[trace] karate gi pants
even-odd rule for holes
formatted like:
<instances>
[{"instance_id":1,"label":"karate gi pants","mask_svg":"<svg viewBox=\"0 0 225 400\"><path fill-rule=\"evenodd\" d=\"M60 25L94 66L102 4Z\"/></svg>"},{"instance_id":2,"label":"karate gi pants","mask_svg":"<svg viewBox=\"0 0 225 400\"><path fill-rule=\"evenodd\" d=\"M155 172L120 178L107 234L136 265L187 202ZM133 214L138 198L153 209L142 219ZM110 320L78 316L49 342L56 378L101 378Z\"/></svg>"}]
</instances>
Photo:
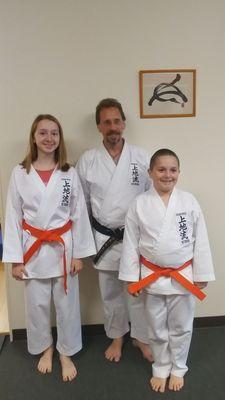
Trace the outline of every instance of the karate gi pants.
<instances>
[{"instance_id":1,"label":"karate gi pants","mask_svg":"<svg viewBox=\"0 0 225 400\"><path fill-rule=\"evenodd\" d=\"M142 342L148 344L149 342L148 337L146 317L145 316L144 304L142 296L134 297L128 294L126 288L126 284L118 279L118 271L99 270L99 284L105 317L104 326L107 336L112 339L121 337L131 330L130 336Z\"/></svg>"},{"instance_id":2,"label":"karate gi pants","mask_svg":"<svg viewBox=\"0 0 225 400\"><path fill-rule=\"evenodd\" d=\"M195 299L193 295L160 295L145 293L145 307L148 326L148 331L151 349L153 354L154 361L152 368L153 376L161 378L166 378L171 374L182 378L188 369L186 364L192 335L195 304Z\"/></svg>"},{"instance_id":3,"label":"karate gi pants","mask_svg":"<svg viewBox=\"0 0 225 400\"><path fill-rule=\"evenodd\" d=\"M52 278L48 279L30 279L25 281L25 297L27 328L27 333L28 351L32 354L39 354L52 345L53 341L51 330L51 299L53 299L56 313L57 339L56 348L60 354L70 356L79 351L82 347L80 312L78 276L71 277L68 273L67 280L67 296L64 290L63 281L63 277Z\"/></svg>"}]
</instances>

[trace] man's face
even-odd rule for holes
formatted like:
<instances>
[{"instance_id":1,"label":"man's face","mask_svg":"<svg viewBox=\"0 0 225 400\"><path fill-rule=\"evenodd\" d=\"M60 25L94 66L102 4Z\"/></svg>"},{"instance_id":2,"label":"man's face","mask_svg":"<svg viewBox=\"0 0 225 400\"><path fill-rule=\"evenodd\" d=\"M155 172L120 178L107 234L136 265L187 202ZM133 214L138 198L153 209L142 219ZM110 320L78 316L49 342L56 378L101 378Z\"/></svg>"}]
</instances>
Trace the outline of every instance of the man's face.
<instances>
[{"instance_id":1,"label":"man's face","mask_svg":"<svg viewBox=\"0 0 225 400\"><path fill-rule=\"evenodd\" d=\"M117 108L113 107L108 107L110 108L103 108L100 112L100 122L98 125L98 130L102 133L103 137L103 141L107 146L107 144L113 146L120 142L122 139L122 135L125 128L125 123L122 119L120 112Z\"/></svg>"}]
</instances>

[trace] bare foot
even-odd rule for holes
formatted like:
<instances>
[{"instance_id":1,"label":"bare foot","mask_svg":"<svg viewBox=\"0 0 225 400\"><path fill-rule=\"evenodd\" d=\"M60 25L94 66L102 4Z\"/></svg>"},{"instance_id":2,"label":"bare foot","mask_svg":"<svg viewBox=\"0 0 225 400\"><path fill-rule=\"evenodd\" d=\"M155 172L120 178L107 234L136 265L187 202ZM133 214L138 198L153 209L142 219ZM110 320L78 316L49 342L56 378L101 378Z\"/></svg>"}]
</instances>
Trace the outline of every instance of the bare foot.
<instances>
[{"instance_id":1,"label":"bare foot","mask_svg":"<svg viewBox=\"0 0 225 400\"><path fill-rule=\"evenodd\" d=\"M119 338L115 338L105 352L105 356L107 360L112 361L119 362L122 354L123 337Z\"/></svg>"},{"instance_id":2,"label":"bare foot","mask_svg":"<svg viewBox=\"0 0 225 400\"><path fill-rule=\"evenodd\" d=\"M40 359L37 367L38 371L44 374L52 372L52 364L53 352L53 348L51 345L50 347L46 349L43 353L43 354Z\"/></svg>"},{"instance_id":3,"label":"bare foot","mask_svg":"<svg viewBox=\"0 0 225 400\"><path fill-rule=\"evenodd\" d=\"M150 381L150 384L153 390L157 392L160 391L158 392L164 393L167 379L165 378L152 377Z\"/></svg>"},{"instance_id":4,"label":"bare foot","mask_svg":"<svg viewBox=\"0 0 225 400\"><path fill-rule=\"evenodd\" d=\"M77 375L77 371L75 366L70 357L60 354L60 360L62 369L62 373L63 381L72 381Z\"/></svg>"},{"instance_id":5,"label":"bare foot","mask_svg":"<svg viewBox=\"0 0 225 400\"><path fill-rule=\"evenodd\" d=\"M148 360L149 362L153 362L154 360L152 355L150 349L149 345L142 342L136 339L133 339L132 342L135 347L139 348L142 353L144 358Z\"/></svg>"},{"instance_id":6,"label":"bare foot","mask_svg":"<svg viewBox=\"0 0 225 400\"><path fill-rule=\"evenodd\" d=\"M171 374L170 376L169 385L169 389L172 390L177 391L181 390L184 385L184 379L183 377L179 377Z\"/></svg>"}]
</instances>

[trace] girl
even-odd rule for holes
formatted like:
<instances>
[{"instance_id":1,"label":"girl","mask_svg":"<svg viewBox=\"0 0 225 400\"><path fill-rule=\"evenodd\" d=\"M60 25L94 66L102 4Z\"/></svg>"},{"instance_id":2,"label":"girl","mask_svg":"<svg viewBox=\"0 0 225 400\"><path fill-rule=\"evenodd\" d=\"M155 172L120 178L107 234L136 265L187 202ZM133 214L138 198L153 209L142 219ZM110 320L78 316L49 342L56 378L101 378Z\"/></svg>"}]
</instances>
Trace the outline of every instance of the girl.
<instances>
[{"instance_id":1,"label":"girl","mask_svg":"<svg viewBox=\"0 0 225 400\"><path fill-rule=\"evenodd\" d=\"M66 152L62 129L58 120L50 114L38 116L34 121L31 128L28 153L23 162L14 168L9 185L6 212L3 262L12 263L12 275L17 281L25 280L25 295L28 349L31 354L43 353L37 367L40 372L45 374L52 371L53 343L51 332L50 307L52 297L56 311L57 335L57 347L62 368L63 381L70 381L75 378L77 371L70 357L82 348L81 335L78 278L77 273L82 269L83 265L81 258L89 256L95 253L95 247L81 186L75 169L66 162Z\"/></svg>"},{"instance_id":2,"label":"girl","mask_svg":"<svg viewBox=\"0 0 225 400\"><path fill-rule=\"evenodd\" d=\"M214 280L213 268L204 217L196 199L189 193L176 189L176 185L179 174L179 159L175 153L167 149L160 149L152 156L150 164L149 174L153 182L153 188L137 197L130 207L126 219L124 242L120 270L120 279L132 282L139 281L139 271L143 279L137 283L129 285L129 293L138 295L141 288L145 287L145 304L150 344L153 354L153 376L150 381L151 386L154 391L165 392L166 380L169 376L169 389L177 391L183 387L184 383L183 377L187 370L186 362L191 341L195 302L195 296L202 300L205 296L201 289L206 286L208 281Z\"/></svg>"}]
</instances>

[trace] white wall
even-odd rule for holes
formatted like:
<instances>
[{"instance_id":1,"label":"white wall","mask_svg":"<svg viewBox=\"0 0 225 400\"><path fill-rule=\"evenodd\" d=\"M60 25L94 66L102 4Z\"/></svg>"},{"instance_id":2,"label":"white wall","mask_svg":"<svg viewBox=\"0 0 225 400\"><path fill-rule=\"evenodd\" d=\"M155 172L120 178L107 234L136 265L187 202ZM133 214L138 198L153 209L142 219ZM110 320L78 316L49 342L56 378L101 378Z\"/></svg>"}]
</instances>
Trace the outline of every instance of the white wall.
<instances>
[{"instance_id":1,"label":"white wall","mask_svg":"<svg viewBox=\"0 0 225 400\"><path fill-rule=\"evenodd\" d=\"M69 149L70 161L74 161L86 149L97 145L101 141L94 122L94 110L98 101L105 97L116 97L122 102L127 118L126 136L131 143L140 145L151 151L165 146L174 149L180 157L182 165L181 186L191 191L198 197L206 216L215 264L217 281L209 286L207 300L197 306L196 316L225 315L224 227L225 217L224 159L223 155L225 142L223 130L225 71L224 39L225 35L225 4L223 0L188 0L160 0L156 1L146 0L94 0L38 0L2 0L0 16L0 78L1 82L0 101L0 176L3 189L3 210L8 181L12 167L22 159L25 153L30 125L37 114L48 112L59 118L63 126ZM138 71L145 69L163 69L168 68L197 68L197 114L196 118L139 119ZM102 323L102 310L98 292L96 272L89 265L81 275L81 298L83 323ZM25 327L22 285L9 278L9 291L11 327L15 329Z\"/></svg>"}]
</instances>

